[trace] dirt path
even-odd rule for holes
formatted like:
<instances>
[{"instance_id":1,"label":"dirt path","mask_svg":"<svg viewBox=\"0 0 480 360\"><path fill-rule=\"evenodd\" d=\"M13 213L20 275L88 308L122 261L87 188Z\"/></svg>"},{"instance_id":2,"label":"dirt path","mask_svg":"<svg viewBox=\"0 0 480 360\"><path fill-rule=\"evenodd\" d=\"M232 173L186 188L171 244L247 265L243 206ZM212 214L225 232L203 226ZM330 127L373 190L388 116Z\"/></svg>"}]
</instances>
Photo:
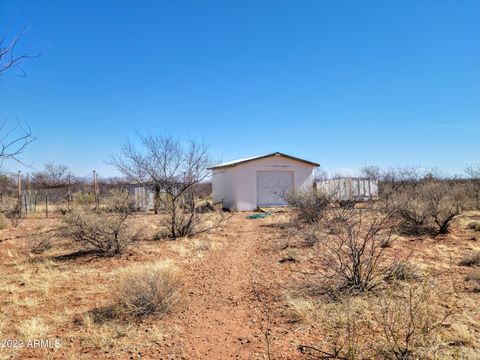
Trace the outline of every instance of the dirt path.
<instances>
[{"instance_id":1,"label":"dirt path","mask_svg":"<svg viewBox=\"0 0 480 360\"><path fill-rule=\"evenodd\" d=\"M219 249L213 249L206 252L204 258L189 265L184 272L187 278L188 296L185 312L177 325L181 329L178 334L183 356L189 359L225 359L229 358L244 359L255 359L264 357L266 345L262 330L262 309L252 292L252 279L255 275L255 264L258 260L258 225L256 221L247 222L242 218L246 215L238 215L234 217L225 231L228 241Z\"/></svg>"}]
</instances>

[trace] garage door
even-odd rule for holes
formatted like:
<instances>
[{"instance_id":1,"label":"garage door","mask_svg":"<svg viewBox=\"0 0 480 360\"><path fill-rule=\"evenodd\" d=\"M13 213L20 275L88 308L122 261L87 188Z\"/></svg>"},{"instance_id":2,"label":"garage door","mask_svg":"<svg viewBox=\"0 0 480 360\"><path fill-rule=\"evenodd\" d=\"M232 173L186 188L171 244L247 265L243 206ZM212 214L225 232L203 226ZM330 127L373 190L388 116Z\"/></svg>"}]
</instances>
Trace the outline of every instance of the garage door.
<instances>
[{"instance_id":1,"label":"garage door","mask_svg":"<svg viewBox=\"0 0 480 360\"><path fill-rule=\"evenodd\" d=\"M285 205L287 204L284 198L284 195L293 189L294 184L293 179L293 172L289 171L259 171L257 174L257 206L272 206Z\"/></svg>"}]
</instances>

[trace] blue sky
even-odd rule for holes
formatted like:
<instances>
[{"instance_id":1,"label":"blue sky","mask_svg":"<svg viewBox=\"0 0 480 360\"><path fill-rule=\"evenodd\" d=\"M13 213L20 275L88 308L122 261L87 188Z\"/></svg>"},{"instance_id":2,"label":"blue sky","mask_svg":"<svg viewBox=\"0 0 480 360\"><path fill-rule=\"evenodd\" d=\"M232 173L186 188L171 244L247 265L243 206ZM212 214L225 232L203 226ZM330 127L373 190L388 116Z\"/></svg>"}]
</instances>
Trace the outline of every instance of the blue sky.
<instances>
[{"instance_id":1,"label":"blue sky","mask_svg":"<svg viewBox=\"0 0 480 360\"><path fill-rule=\"evenodd\" d=\"M47 162L66 164L79 175L86 175L94 168L103 176L117 174L105 161L110 154L118 152L121 141L135 136L135 132L160 134L166 132L179 137L204 139L215 157L224 161L277 151L319 162L329 170L350 169L367 164L383 166L414 165L439 168L451 174L462 173L467 164L480 162L480 1L257 1L176 1L118 0L48 1L0 0L0 31L13 34L26 25L29 29L23 40L23 47L44 53L41 57L25 64L26 78L19 77L19 72L10 72L0 80L0 119L18 119L28 122L39 138L24 152L23 159L39 169ZM21 166L8 161L4 166L10 170L19 170Z\"/></svg>"}]
</instances>

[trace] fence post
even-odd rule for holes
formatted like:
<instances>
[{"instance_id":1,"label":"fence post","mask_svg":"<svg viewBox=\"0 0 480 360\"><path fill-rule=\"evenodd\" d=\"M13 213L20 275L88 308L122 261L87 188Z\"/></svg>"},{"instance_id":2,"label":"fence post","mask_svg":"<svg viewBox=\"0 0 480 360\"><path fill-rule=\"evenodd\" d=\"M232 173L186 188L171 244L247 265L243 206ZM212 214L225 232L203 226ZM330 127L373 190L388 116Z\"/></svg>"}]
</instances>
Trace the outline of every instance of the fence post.
<instances>
[{"instance_id":1,"label":"fence post","mask_svg":"<svg viewBox=\"0 0 480 360\"><path fill-rule=\"evenodd\" d=\"M67 203L67 210L70 210L71 194L71 175L69 175L68 178L68 186Z\"/></svg>"},{"instance_id":2,"label":"fence post","mask_svg":"<svg viewBox=\"0 0 480 360\"><path fill-rule=\"evenodd\" d=\"M95 170L93 170L93 176L94 186L94 190L95 208L97 212L99 208L98 190L97 185L97 175Z\"/></svg>"},{"instance_id":3,"label":"fence post","mask_svg":"<svg viewBox=\"0 0 480 360\"><path fill-rule=\"evenodd\" d=\"M48 191L45 191L45 204L46 218L48 218Z\"/></svg>"},{"instance_id":4,"label":"fence post","mask_svg":"<svg viewBox=\"0 0 480 360\"><path fill-rule=\"evenodd\" d=\"M19 216L21 217L22 210L22 206L21 201L22 201L21 196L21 171L18 171L18 206Z\"/></svg>"}]
</instances>

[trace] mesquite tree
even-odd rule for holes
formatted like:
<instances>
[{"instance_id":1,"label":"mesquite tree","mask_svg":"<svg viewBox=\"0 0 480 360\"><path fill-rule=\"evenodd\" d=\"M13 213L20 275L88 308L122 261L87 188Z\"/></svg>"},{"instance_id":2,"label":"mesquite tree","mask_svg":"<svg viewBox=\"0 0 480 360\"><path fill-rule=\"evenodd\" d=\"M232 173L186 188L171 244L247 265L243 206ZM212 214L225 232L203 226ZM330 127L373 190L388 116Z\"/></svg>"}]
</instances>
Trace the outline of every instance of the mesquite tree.
<instances>
[{"instance_id":1,"label":"mesquite tree","mask_svg":"<svg viewBox=\"0 0 480 360\"><path fill-rule=\"evenodd\" d=\"M385 260L386 243L390 242L394 236L395 224L393 213L367 209L339 208L333 208L330 213L322 222L317 225L317 234L320 246L318 255L322 265L327 267L330 274L327 278L333 277L339 279L341 290L366 291L374 288L383 277L387 266Z\"/></svg>"},{"instance_id":2,"label":"mesquite tree","mask_svg":"<svg viewBox=\"0 0 480 360\"><path fill-rule=\"evenodd\" d=\"M186 144L168 135L158 136L139 136L141 150L129 141L122 145L120 156L112 156L110 162L132 182L138 183L148 187L155 193L156 213L159 208L164 211L167 217L162 217L164 225L168 228L171 238L181 237L191 235L199 220L195 199L196 185L206 179L209 173L207 169L212 163L207 147L204 143L192 140Z\"/></svg>"}]
</instances>

